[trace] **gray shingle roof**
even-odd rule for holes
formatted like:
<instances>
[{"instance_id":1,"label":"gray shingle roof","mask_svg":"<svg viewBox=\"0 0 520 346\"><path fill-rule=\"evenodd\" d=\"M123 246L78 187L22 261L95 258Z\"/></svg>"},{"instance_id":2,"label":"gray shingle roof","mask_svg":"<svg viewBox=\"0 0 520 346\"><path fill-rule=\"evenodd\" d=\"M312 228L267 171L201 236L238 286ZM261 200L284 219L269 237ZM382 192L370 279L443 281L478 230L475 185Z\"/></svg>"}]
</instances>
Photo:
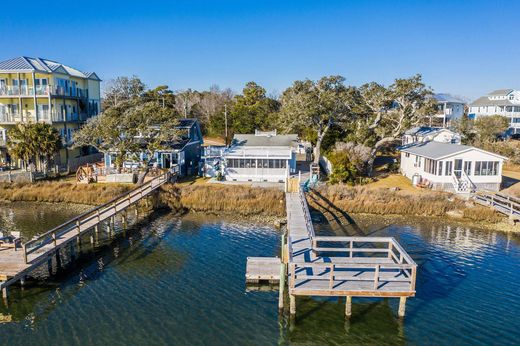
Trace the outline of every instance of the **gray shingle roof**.
<instances>
[{"instance_id":1,"label":"gray shingle roof","mask_svg":"<svg viewBox=\"0 0 520 346\"><path fill-rule=\"evenodd\" d=\"M86 73L64 64L54 61L40 58L22 57L19 57L7 60L0 62L0 72L5 71L27 71L44 72L48 73L56 70L62 68L71 76L96 80L100 80L98 76L93 72Z\"/></svg>"},{"instance_id":2,"label":"gray shingle roof","mask_svg":"<svg viewBox=\"0 0 520 346\"><path fill-rule=\"evenodd\" d=\"M513 91L513 89L497 89L499 90L495 90L488 94L488 96L505 96L509 94L509 93Z\"/></svg>"},{"instance_id":3,"label":"gray shingle roof","mask_svg":"<svg viewBox=\"0 0 520 346\"><path fill-rule=\"evenodd\" d=\"M296 134L281 135L267 136L259 136L252 134L235 134L233 140L233 144L243 146L273 147L282 146L293 146L297 144L298 138Z\"/></svg>"},{"instance_id":4,"label":"gray shingle roof","mask_svg":"<svg viewBox=\"0 0 520 346\"><path fill-rule=\"evenodd\" d=\"M470 146L455 144L431 141L429 142L414 144L407 146L403 146L399 148L400 151L436 160L440 159L460 153L472 150L478 150L499 157L506 159L499 155L489 152Z\"/></svg>"},{"instance_id":5,"label":"gray shingle roof","mask_svg":"<svg viewBox=\"0 0 520 346\"><path fill-rule=\"evenodd\" d=\"M486 96L479 98L471 103L470 106L509 106L514 104L508 100L509 99L496 100L491 100Z\"/></svg>"}]
</instances>

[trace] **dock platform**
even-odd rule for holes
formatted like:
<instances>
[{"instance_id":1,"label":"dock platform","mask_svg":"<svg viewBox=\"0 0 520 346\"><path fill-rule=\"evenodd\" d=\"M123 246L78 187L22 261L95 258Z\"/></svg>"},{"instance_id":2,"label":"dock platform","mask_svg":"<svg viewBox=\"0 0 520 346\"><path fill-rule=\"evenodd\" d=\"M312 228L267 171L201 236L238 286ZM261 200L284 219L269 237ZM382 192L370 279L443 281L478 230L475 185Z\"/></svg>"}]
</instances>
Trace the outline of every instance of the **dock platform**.
<instances>
[{"instance_id":1,"label":"dock platform","mask_svg":"<svg viewBox=\"0 0 520 346\"><path fill-rule=\"evenodd\" d=\"M269 283L278 283L280 279L280 271L281 259L277 257L247 257L246 276L246 283L258 283L261 281L269 281Z\"/></svg>"},{"instance_id":2,"label":"dock platform","mask_svg":"<svg viewBox=\"0 0 520 346\"><path fill-rule=\"evenodd\" d=\"M351 314L352 297L394 297L400 299L398 314L402 318L405 313L406 298L415 296L415 287L417 271L417 265L396 240L391 237L354 237L332 236L316 236L314 230L305 193L299 186L298 191L286 193L287 229L286 241L282 240L282 258L286 259L281 272L287 271L287 280L291 314L296 314L296 296L323 296L346 297L345 313L348 318ZM280 280L279 308L284 306L284 280Z\"/></svg>"}]
</instances>

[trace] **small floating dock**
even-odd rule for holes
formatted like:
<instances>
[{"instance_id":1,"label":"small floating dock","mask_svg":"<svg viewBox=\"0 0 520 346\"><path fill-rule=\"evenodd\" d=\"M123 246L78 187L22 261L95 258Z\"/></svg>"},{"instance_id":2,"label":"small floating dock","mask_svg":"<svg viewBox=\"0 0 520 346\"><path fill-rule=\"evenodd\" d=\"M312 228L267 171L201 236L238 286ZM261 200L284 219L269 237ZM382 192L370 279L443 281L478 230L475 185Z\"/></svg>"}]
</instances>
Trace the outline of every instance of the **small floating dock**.
<instances>
[{"instance_id":1,"label":"small floating dock","mask_svg":"<svg viewBox=\"0 0 520 346\"><path fill-rule=\"evenodd\" d=\"M277 257L247 257L246 276L246 283L259 283L262 281L267 281L270 283L278 283L280 279L280 273L281 259Z\"/></svg>"}]
</instances>

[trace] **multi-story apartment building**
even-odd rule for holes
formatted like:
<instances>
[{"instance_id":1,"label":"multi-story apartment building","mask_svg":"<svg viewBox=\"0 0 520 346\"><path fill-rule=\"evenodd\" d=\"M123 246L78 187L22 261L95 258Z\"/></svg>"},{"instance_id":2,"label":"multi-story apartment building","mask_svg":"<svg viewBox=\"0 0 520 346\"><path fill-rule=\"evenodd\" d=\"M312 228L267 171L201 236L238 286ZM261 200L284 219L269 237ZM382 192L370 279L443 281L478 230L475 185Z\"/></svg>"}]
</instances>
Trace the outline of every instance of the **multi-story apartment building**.
<instances>
[{"instance_id":1,"label":"multi-story apartment building","mask_svg":"<svg viewBox=\"0 0 520 346\"><path fill-rule=\"evenodd\" d=\"M86 73L58 62L40 58L20 57L0 62L0 162L8 160L8 155L5 150L9 129L19 122L46 122L51 124L59 130L64 142L64 148L60 153L60 164L66 164L69 157L79 156L80 152L70 152L68 147L70 146L73 132L77 130L84 121L100 112L101 101L100 90L100 79L94 72Z\"/></svg>"},{"instance_id":2,"label":"multi-story apartment building","mask_svg":"<svg viewBox=\"0 0 520 346\"><path fill-rule=\"evenodd\" d=\"M464 114L465 102L451 95L447 94L440 93L433 96L437 103L437 112L433 116L437 121L435 125L441 126L440 122L442 122L442 126L446 128L452 120L460 119Z\"/></svg>"},{"instance_id":3,"label":"multi-story apartment building","mask_svg":"<svg viewBox=\"0 0 520 346\"><path fill-rule=\"evenodd\" d=\"M520 133L520 91L512 89L499 89L501 90L496 90L485 96L479 98L469 105L469 117L473 119L484 116L496 115L496 114L508 117L510 120L509 134L515 134Z\"/></svg>"}]
</instances>

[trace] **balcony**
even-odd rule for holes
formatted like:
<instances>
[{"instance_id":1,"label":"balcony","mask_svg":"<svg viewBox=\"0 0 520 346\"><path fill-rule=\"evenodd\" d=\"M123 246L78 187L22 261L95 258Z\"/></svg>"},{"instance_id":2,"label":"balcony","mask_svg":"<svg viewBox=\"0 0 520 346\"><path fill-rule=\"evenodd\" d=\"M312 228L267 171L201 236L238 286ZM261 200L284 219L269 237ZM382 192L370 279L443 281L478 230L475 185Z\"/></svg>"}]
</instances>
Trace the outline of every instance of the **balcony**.
<instances>
[{"instance_id":1,"label":"balcony","mask_svg":"<svg viewBox=\"0 0 520 346\"><path fill-rule=\"evenodd\" d=\"M38 112L38 119L33 111L30 113L22 115L18 112L4 113L0 113L0 124L15 124L21 122L36 122L36 121L53 123L54 122L81 122L86 121L88 117L87 113L83 113L64 114L54 111L43 111Z\"/></svg>"},{"instance_id":2,"label":"balcony","mask_svg":"<svg viewBox=\"0 0 520 346\"><path fill-rule=\"evenodd\" d=\"M88 89L70 88L66 88L59 86L44 85L42 86L19 86L5 85L0 87L0 96L18 97L51 96L58 96L76 98L88 98Z\"/></svg>"}]
</instances>

